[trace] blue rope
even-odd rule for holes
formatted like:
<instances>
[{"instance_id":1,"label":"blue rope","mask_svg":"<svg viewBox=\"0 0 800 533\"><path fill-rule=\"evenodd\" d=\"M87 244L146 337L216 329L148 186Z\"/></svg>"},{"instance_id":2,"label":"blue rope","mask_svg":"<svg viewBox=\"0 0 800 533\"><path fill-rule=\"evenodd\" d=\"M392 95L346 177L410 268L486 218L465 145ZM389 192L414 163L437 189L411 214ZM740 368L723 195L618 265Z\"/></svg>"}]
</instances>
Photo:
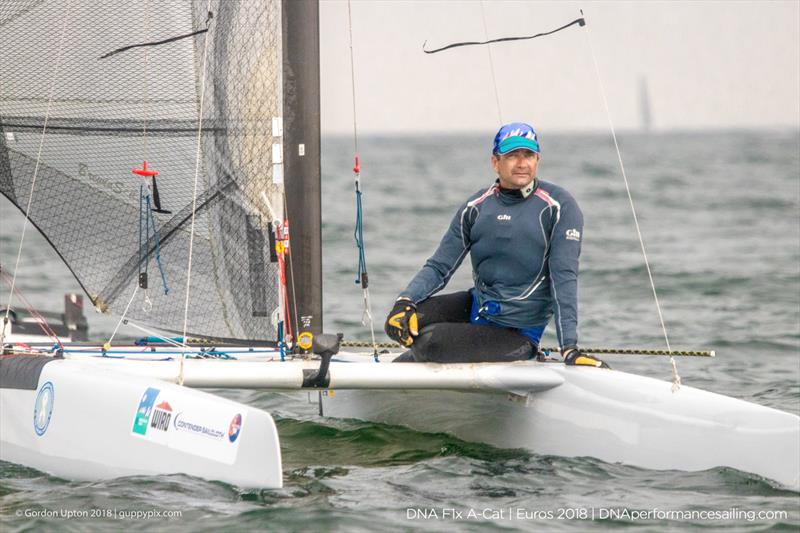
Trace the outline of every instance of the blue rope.
<instances>
[{"instance_id":1,"label":"blue rope","mask_svg":"<svg viewBox=\"0 0 800 533\"><path fill-rule=\"evenodd\" d=\"M151 233L151 227L152 227L155 232L154 223L151 226L152 218L150 196L148 192L145 197L146 207L146 222L147 234L148 246ZM148 267L149 261L146 262L146 268ZM157 246L159 240L155 239Z\"/></svg>"},{"instance_id":2,"label":"blue rope","mask_svg":"<svg viewBox=\"0 0 800 533\"><path fill-rule=\"evenodd\" d=\"M155 242L155 256L164 288L164 294L167 295L170 289L169 289L160 256L160 235L155 225L154 217L150 208L150 197L148 193L147 199L148 211L150 222L152 225Z\"/></svg>"},{"instance_id":3,"label":"blue rope","mask_svg":"<svg viewBox=\"0 0 800 533\"><path fill-rule=\"evenodd\" d=\"M280 359L283 363L285 360L286 347L285 345L283 333L283 321L279 321L277 326L278 340L278 345L280 352Z\"/></svg>"},{"instance_id":4,"label":"blue rope","mask_svg":"<svg viewBox=\"0 0 800 533\"><path fill-rule=\"evenodd\" d=\"M143 203L145 194L144 191L144 185L140 185L139 212L139 239L138 258L138 262L140 266L144 263L144 272L147 273L147 262L144 262L142 257L143 239L143 225L145 222Z\"/></svg>"},{"instance_id":5,"label":"blue rope","mask_svg":"<svg viewBox=\"0 0 800 533\"><path fill-rule=\"evenodd\" d=\"M155 257L159 270L164 290L166 296L169 292L169 288L160 255L160 235L156 226L151 207L151 198L149 192L146 192L145 186L141 184L140 191L139 242L139 264L143 265L145 275L148 271L149 261L142 257L142 250L144 243L148 241L152 231L155 243Z\"/></svg>"},{"instance_id":6,"label":"blue rope","mask_svg":"<svg viewBox=\"0 0 800 533\"><path fill-rule=\"evenodd\" d=\"M366 288L364 283L367 270L365 254L365 246L363 236L363 220L362 193L356 183L356 218L354 236L357 248L358 248L359 260L357 276L354 284L360 284L362 288Z\"/></svg>"}]
</instances>

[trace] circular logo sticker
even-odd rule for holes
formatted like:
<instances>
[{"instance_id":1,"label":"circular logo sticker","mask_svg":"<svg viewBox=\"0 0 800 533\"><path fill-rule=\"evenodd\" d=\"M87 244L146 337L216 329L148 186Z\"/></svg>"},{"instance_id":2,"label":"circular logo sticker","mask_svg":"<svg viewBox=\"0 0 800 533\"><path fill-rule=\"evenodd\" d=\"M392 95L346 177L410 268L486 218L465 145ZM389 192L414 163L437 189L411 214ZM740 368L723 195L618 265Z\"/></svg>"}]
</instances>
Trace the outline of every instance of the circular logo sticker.
<instances>
[{"instance_id":1,"label":"circular logo sticker","mask_svg":"<svg viewBox=\"0 0 800 533\"><path fill-rule=\"evenodd\" d=\"M46 382L39 390L35 403L33 422L35 431L37 435L42 436L46 431L49 425L53 409L54 397L54 388L52 382Z\"/></svg>"},{"instance_id":2,"label":"circular logo sticker","mask_svg":"<svg viewBox=\"0 0 800 533\"><path fill-rule=\"evenodd\" d=\"M298 345L301 349L306 350L310 350L313 346L313 334L309 332L302 332L298 338Z\"/></svg>"},{"instance_id":3,"label":"circular logo sticker","mask_svg":"<svg viewBox=\"0 0 800 533\"><path fill-rule=\"evenodd\" d=\"M235 442L238 437L240 433L242 422L242 418L241 414L236 414L229 426L228 435L230 442Z\"/></svg>"}]
</instances>

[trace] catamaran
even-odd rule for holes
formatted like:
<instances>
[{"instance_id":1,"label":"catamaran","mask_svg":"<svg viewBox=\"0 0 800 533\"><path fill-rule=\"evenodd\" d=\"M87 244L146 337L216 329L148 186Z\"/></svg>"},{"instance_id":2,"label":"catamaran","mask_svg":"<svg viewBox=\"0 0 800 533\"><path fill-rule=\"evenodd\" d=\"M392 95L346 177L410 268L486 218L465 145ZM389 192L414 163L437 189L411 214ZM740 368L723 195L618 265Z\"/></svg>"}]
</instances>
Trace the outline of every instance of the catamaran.
<instances>
[{"instance_id":1,"label":"catamaran","mask_svg":"<svg viewBox=\"0 0 800 533\"><path fill-rule=\"evenodd\" d=\"M4 331L0 378L0 458L73 480L183 473L246 487L275 488L283 484L279 437L270 413L195 389L216 388L317 391L325 415L400 424L423 431L445 431L467 440L564 456L586 456L653 469L700 470L725 465L793 487L800 487L800 418L792 414L686 386L608 369L571 367L550 360L469 364L391 363L391 357L341 350L340 337L322 334L318 7L316 1L274 0L187 2L125 2L108 13L76 0L10 6L0 19L3 37L0 53L0 190L54 247L81 285L93 306L151 337L135 345L115 341L116 332L102 344L69 343L62 339L22 345ZM368 305L367 275L363 273L364 300Z\"/></svg>"}]
</instances>

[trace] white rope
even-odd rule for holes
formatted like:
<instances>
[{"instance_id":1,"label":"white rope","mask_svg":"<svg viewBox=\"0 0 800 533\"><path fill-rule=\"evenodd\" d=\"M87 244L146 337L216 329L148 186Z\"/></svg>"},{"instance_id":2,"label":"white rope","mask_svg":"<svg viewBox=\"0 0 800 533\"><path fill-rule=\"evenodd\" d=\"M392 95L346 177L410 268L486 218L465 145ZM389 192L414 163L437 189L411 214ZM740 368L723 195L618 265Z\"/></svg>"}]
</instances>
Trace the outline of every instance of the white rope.
<instances>
[{"instance_id":1,"label":"white rope","mask_svg":"<svg viewBox=\"0 0 800 533\"><path fill-rule=\"evenodd\" d=\"M624 166L608 102L599 67L591 41L589 25L585 25L588 46L592 57L602 97L613 139L632 214L654 299L660 323L668 351L672 353L668 335L649 262L635 207ZM680 388L681 382L674 357L670 355L673 373L673 382L672 391L675 392Z\"/></svg>"},{"instance_id":2,"label":"white rope","mask_svg":"<svg viewBox=\"0 0 800 533\"><path fill-rule=\"evenodd\" d=\"M152 309L152 302L150 298L149 299L148 291L144 290L143 294L142 311L145 313L149 313Z\"/></svg>"},{"instance_id":3,"label":"white rope","mask_svg":"<svg viewBox=\"0 0 800 533\"><path fill-rule=\"evenodd\" d=\"M143 111L144 118L143 121L143 148L144 160L147 161L147 131L148 109L148 60L147 47L143 47L144 61L144 83L143 90L144 94ZM139 289L139 285L136 281L133 293L113 332L108 340L104 345L108 350L122 323L126 321L126 315ZM145 40L149 40L149 2L145 1ZM147 294L147 289L143 289L145 303L143 309L148 306L152 307ZM149 187L144 176L142 178L145 187Z\"/></svg>"},{"instance_id":4,"label":"white rope","mask_svg":"<svg viewBox=\"0 0 800 533\"><path fill-rule=\"evenodd\" d=\"M193 244L195 232L196 207L197 191L198 186L201 154L202 136L203 108L205 92L205 82L207 51L209 42L211 39L211 21L209 20L209 30L204 37L204 43L203 58L200 79L200 94L198 114L198 121L197 142L195 175L194 180L192 202L192 212L190 228L189 256L188 260L185 304L182 343L182 350L180 362L180 370L178 378L178 384L183 386L184 378L184 366L185 352L187 347L186 342L190 293L192 261ZM211 7L211 0L208 0L206 12L210 13Z\"/></svg>"},{"instance_id":5,"label":"white rope","mask_svg":"<svg viewBox=\"0 0 800 533\"><path fill-rule=\"evenodd\" d=\"M276 216L274 209L265 191L262 190L261 197L265 204L267 208L270 223L271 222L276 222L280 220Z\"/></svg>"},{"instance_id":6,"label":"white rope","mask_svg":"<svg viewBox=\"0 0 800 533\"><path fill-rule=\"evenodd\" d=\"M356 158L358 158L357 110L356 103L356 95L355 74L352 31L351 2L352 1L348 0L348 21L349 43L351 74L352 106L353 112L353 127L354 149ZM369 327L373 344L374 352L377 361L378 348L375 338L375 329L374 322L371 311L371 304L368 287L363 287L364 309L362 315L362 326ZM357 194L360 194L360 170L357 170L355 178L355 185ZM359 249L359 253L362 254L362 249ZM364 246L362 241L360 246Z\"/></svg>"},{"instance_id":7,"label":"white rope","mask_svg":"<svg viewBox=\"0 0 800 533\"><path fill-rule=\"evenodd\" d=\"M107 350L110 346L121 325L125 321L125 317L138 291L139 286L136 282L134 290L129 301L114 330L107 342L103 345Z\"/></svg>"},{"instance_id":8,"label":"white rope","mask_svg":"<svg viewBox=\"0 0 800 533\"><path fill-rule=\"evenodd\" d=\"M22 230L11 283L10 292L3 322L3 326L0 330L0 347L3 344L6 330L5 326L9 321L10 311L15 290L16 279L23 248L24 239L26 234L35 186L38 175L43 147L45 137L55 88L61 65L61 61L63 50L63 43L66 31L71 6L71 2L68 2L63 15L61 33L59 39L56 63L51 83L39 146L27 204L25 212L25 217Z\"/></svg>"},{"instance_id":9,"label":"white rope","mask_svg":"<svg viewBox=\"0 0 800 533\"><path fill-rule=\"evenodd\" d=\"M351 7L351 1L348 0L348 21L349 43L351 74L351 88L352 98L353 120L354 152L358 156L357 118L356 105L355 73L354 63L352 28Z\"/></svg>"},{"instance_id":10,"label":"white rope","mask_svg":"<svg viewBox=\"0 0 800 533\"><path fill-rule=\"evenodd\" d=\"M148 142L147 127L149 107L149 102L148 83L149 79L148 74L149 70L148 53L148 47L143 47L144 59L144 83L143 90L144 94L143 111L143 161L147 162L148 156ZM152 303L148 294L148 288L144 288L142 310L147 314L152 308ZM148 42L150 37L149 32L149 1L145 1L145 41ZM146 177L142 176L143 186L147 188L148 193L153 195ZM149 231L145 231L145 241L147 243ZM149 261L149 252L145 257L145 262ZM143 215L140 211L140 229L141 227L141 218ZM139 268L142 268L140 263Z\"/></svg>"},{"instance_id":11,"label":"white rope","mask_svg":"<svg viewBox=\"0 0 800 533\"><path fill-rule=\"evenodd\" d=\"M371 313L371 305L369 293L369 289L364 289L364 312L362 315L362 323L365 327L369 324L370 329L371 333L372 347L374 349L374 353L377 354L378 346L376 341L373 317ZM377 360L377 355L376 356L376 362Z\"/></svg>"},{"instance_id":12,"label":"white rope","mask_svg":"<svg viewBox=\"0 0 800 533\"><path fill-rule=\"evenodd\" d=\"M143 148L144 160L147 160L148 139L147 134L147 126L149 106L148 91L148 69L149 65L148 60L148 47L143 47L144 59L144 77L143 90L144 94L143 111L144 116L143 125ZM145 1L145 42L149 41L150 36L149 31L150 16L149 11L149 1Z\"/></svg>"},{"instance_id":13,"label":"white rope","mask_svg":"<svg viewBox=\"0 0 800 533\"><path fill-rule=\"evenodd\" d=\"M486 48L488 53L490 67L492 75L492 78L499 123L504 125L499 97L499 92L497 86L494 63L493 64L492 45L488 44ZM487 23L484 8L484 1L480 0L480 5L484 31L485 40L489 40Z\"/></svg>"},{"instance_id":14,"label":"white rope","mask_svg":"<svg viewBox=\"0 0 800 533\"><path fill-rule=\"evenodd\" d=\"M299 319L297 305L297 292L296 294L293 272L292 252L293 248L291 242L291 237L290 235L289 250L287 256L287 260L291 287L292 301L294 317L294 328L295 342L300 333L299 326ZM284 205L284 212L288 220L288 205L286 195L283 195Z\"/></svg>"}]
</instances>

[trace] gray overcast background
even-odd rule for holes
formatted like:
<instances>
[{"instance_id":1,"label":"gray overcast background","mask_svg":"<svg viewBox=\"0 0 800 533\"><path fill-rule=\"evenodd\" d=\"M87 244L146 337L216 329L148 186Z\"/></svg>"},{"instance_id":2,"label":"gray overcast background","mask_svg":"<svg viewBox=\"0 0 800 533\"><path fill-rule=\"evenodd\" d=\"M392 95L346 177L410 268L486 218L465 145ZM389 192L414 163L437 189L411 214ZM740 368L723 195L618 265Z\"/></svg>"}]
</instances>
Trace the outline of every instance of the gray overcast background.
<instances>
[{"instance_id":1,"label":"gray overcast background","mask_svg":"<svg viewBox=\"0 0 800 533\"><path fill-rule=\"evenodd\" d=\"M580 8L584 10L615 124L620 129L640 127L640 121L639 78L646 77L655 129L752 128L800 128L800 1L748 2L554 2L485 0L483 4L489 38L528 35L554 29L578 17ZM499 120L487 47L463 47L430 56L421 52L424 40L432 48L458 41L485 40L480 0L425 1L353 0L352 16L359 132L470 131L494 130ZM607 130L608 126L584 28L575 27L542 39L491 45L503 121L526 120L542 130ZM353 131L346 0L321 0L322 129L327 133L347 133Z\"/></svg>"}]
</instances>

